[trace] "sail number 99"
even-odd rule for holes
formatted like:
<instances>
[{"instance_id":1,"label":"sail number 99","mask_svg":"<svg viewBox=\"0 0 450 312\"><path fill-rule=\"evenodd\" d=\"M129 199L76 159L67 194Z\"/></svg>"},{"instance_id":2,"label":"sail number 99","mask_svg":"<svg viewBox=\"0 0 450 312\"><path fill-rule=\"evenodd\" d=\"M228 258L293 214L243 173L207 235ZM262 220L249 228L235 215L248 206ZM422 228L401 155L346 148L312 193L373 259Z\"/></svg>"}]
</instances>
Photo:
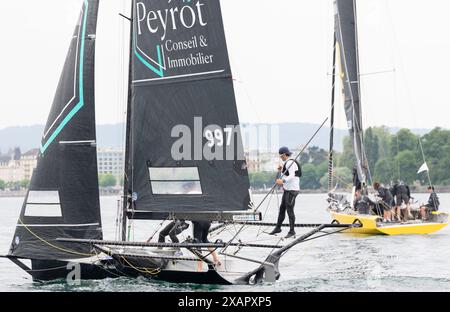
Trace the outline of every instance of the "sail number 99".
<instances>
[{"instance_id":1,"label":"sail number 99","mask_svg":"<svg viewBox=\"0 0 450 312\"><path fill-rule=\"evenodd\" d=\"M226 129L206 130L205 133L205 137L208 141L208 147L212 147L216 145L220 147L226 144L226 146L230 146L232 142L232 140L233 128L224 128Z\"/></svg>"}]
</instances>

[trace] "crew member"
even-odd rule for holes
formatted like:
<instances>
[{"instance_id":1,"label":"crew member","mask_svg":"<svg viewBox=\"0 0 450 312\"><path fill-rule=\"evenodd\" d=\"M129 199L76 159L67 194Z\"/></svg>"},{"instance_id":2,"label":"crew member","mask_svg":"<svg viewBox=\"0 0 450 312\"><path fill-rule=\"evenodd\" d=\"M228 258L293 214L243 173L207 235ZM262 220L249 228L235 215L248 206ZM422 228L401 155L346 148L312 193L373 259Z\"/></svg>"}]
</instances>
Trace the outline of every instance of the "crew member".
<instances>
[{"instance_id":1,"label":"crew member","mask_svg":"<svg viewBox=\"0 0 450 312\"><path fill-rule=\"evenodd\" d=\"M159 234L159 238L158 242L161 243L165 243L165 239L168 235L173 243L179 243L177 236L187 229L189 228L189 224L184 221L186 220L176 220L174 221L173 221L169 224L162 230L161 230Z\"/></svg>"},{"instance_id":2,"label":"crew member","mask_svg":"<svg viewBox=\"0 0 450 312\"><path fill-rule=\"evenodd\" d=\"M383 217L385 222L393 220L392 219L392 207L395 203L394 202L394 198L390 190L380 185L380 183L376 182L373 185L374 189L378 192L378 196L381 200L380 205L383 210Z\"/></svg>"},{"instance_id":3,"label":"crew member","mask_svg":"<svg viewBox=\"0 0 450 312\"><path fill-rule=\"evenodd\" d=\"M427 220L430 213L434 211L438 211L440 203L437 194L436 194L433 186L429 186L428 189L429 194L430 192L430 196L427 204L421 206L420 211L422 220L426 221Z\"/></svg>"},{"instance_id":4,"label":"crew member","mask_svg":"<svg viewBox=\"0 0 450 312\"><path fill-rule=\"evenodd\" d=\"M270 234L271 236L281 232L281 228L287 212L289 219L290 230L285 238L289 238L295 235L295 215L294 210L296 197L298 196L300 189L300 178L302 173L300 164L294 159L290 158L292 154L287 147L280 147L279 152L280 157L285 164L277 169L281 172L281 177L275 181L277 185L282 185L284 190L276 226Z\"/></svg>"},{"instance_id":5,"label":"crew member","mask_svg":"<svg viewBox=\"0 0 450 312\"><path fill-rule=\"evenodd\" d=\"M209 221L192 221L193 227L193 233L194 241L197 243L211 244L210 243L208 239L209 231L211 226L211 222ZM208 249L213 257L213 261L216 266L220 266L222 264L214 248L210 247ZM201 273L203 266L203 261L199 260L197 263L197 271Z\"/></svg>"},{"instance_id":6,"label":"crew member","mask_svg":"<svg viewBox=\"0 0 450 312\"><path fill-rule=\"evenodd\" d=\"M359 214L370 214L371 208L372 207L376 204L370 200L368 196L362 194L362 190L357 190L355 193L354 208L358 213Z\"/></svg>"},{"instance_id":7,"label":"crew member","mask_svg":"<svg viewBox=\"0 0 450 312\"><path fill-rule=\"evenodd\" d=\"M394 185L394 190L396 198L396 203L395 210L398 220L401 221L403 220L406 221L410 218L411 213L410 212L410 198L411 198L409 186L407 185L402 181L400 181L400 182ZM404 202L405 206L403 208L402 205Z\"/></svg>"}]
</instances>

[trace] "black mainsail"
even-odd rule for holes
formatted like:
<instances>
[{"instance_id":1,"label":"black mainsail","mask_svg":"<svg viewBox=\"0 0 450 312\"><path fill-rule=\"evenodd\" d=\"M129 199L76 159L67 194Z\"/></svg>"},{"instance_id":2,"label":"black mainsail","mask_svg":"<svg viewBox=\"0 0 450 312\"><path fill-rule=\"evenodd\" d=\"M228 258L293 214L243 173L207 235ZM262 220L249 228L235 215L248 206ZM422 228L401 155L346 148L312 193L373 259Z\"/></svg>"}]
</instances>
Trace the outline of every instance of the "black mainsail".
<instances>
[{"instance_id":1,"label":"black mainsail","mask_svg":"<svg viewBox=\"0 0 450 312\"><path fill-rule=\"evenodd\" d=\"M129 116L125 181L125 190L135 193L134 200L135 216L142 212L172 213L176 212L229 211L248 210L250 201L248 176L239 127L239 122L219 0L204 0L192 1L142 0L133 2L133 9L131 77L131 97L128 110ZM159 218L149 213L146 218Z\"/></svg>"},{"instance_id":2,"label":"black mainsail","mask_svg":"<svg viewBox=\"0 0 450 312\"><path fill-rule=\"evenodd\" d=\"M367 176L367 172L366 159L363 146L363 133L360 91L359 60L358 51L358 36L356 18L356 4L355 0L335 0L335 35L338 47L340 63L340 71L342 80L345 110L347 120L347 124L352 142L356 159L356 167L360 181L365 183Z\"/></svg>"},{"instance_id":3,"label":"black mainsail","mask_svg":"<svg viewBox=\"0 0 450 312\"><path fill-rule=\"evenodd\" d=\"M94 95L94 64L97 17L99 0L84 0L82 11L72 40L43 136L37 167L34 172L21 212L10 250L9 256L37 260L59 260L86 257L90 254L89 246L69 244L55 241L59 238L90 238L102 239L102 232L99 199L96 146L95 110Z\"/></svg>"}]
</instances>

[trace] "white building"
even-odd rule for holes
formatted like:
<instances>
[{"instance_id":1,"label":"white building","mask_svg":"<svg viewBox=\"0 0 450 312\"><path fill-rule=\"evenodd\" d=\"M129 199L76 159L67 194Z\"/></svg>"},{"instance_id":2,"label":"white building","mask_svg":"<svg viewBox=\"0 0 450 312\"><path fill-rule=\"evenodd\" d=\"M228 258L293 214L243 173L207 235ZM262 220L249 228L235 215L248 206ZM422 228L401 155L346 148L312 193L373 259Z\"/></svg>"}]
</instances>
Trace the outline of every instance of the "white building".
<instances>
[{"instance_id":1,"label":"white building","mask_svg":"<svg viewBox=\"0 0 450 312\"><path fill-rule=\"evenodd\" d=\"M111 174L117 177L122 177L124 173L124 154L123 150L119 149L109 148L99 148L97 152L98 166L98 170L99 174Z\"/></svg>"},{"instance_id":2,"label":"white building","mask_svg":"<svg viewBox=\"0 0 450 312\"><path fill-rule=\"evenodd\" d=\"M34 170L37 166L37 160L39 153L39 149L32 149L21 156L20 163L20 164L24 171L24 179L27 180L31 180L32 175Z\"/></svg>"},{"instance_id":3,"label":"white building","mask_svg":"<svg viewBox=\"0 0 450 312\"><path fill-rule=\"evenodd\" d=\"M19 182L25 180L31 180L32 174L37 165L37 159L39 151L38 149L34 149L29 151L24 154L20 155L20 158L16 156L12 155L10 160L1 162L0 165L0 180L3 180L5 182Z\"/></svg>"},{"instance_id":4,"label":"white building","mask_svg":"<svg viewBox=\"0 0 450 312\"><path fill-rule=\"evenodd\" d=\"M7 163L2 163L0 166L0 180L2 180L5 182L19 182L23 180L24 180L24 176L25 176L23 167L20 166L20 161L16 160L12 160Z\"/></svg>"}]
</instances>

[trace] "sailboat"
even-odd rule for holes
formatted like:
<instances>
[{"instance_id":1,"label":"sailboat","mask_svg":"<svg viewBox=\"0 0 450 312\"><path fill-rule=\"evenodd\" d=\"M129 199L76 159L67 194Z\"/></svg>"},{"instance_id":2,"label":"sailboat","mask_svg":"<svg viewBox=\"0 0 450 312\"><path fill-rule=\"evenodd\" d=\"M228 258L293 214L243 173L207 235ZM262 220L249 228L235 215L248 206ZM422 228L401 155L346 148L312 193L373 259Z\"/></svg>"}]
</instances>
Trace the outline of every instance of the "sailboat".
<instances>
[{"instance_id":1,"label":"sailboat","mask_svg":"<svg viewBox=\"0 0 450 312\"><path fill-rule=\"evenodd\" d=\"M246 284L276 281L280 275L278 264L284 254L303 241L312 239L328 228L345 229L356 225L336 224L304 224L296 226L312 228L308 233L286 240L276 238L271 244L245 240L261 234L260 227L272 225L262 222L261 214L251 201L248 175L239 126L239 122L219 0L197 1L175 0L132 0L132 17L122 16L130 22L130 48L124 184L121 230L122 239L117 241L103 241L99 194L96 146L94 87L96 29L99 0L83 0L83 5L42 139L38 163L25 198L7 258L38 280L43 281L59 279L95 279L124 276L131 277L143 276L177 283ZM172 220L205 221L218 223L209 232L217 238L211 244L187 239L181 243L131 242L127 230L131 220ZM217 250L222 258L221 266L212 261L210 249ZM31 260L30 268L23 260Z\"/></svg>"},{"instance_id":2,"label":"sailboat","mask_svg":"<svg viewBox=\"0 0 450 312\"><path fill-rule=\"evenodd\" d=\"M375 215L362 215L355 212L353 205L356 187L353 186L350 202L345 195L335 193L333 185L333 152L335 89L336 75L342 79L342 92L349 132L356 162L355 167L355 180L360 181L364 193L368 190L366 183L370 178L370 172L364 148L361 102L360 81L356 8L356 0L335 0L335 23L333 63L331 124L329 170L329 209L334 223L357 223L362 226L349 229L343 232L370 234L394 235L409 234L426 234L435 232L448 225L448 214L441 212L433 212L429 221L423 221L418 219L405 222L384 222L382 217ZM336 68L340 71L337 75Z\"/></svg>"}]
</instances>

